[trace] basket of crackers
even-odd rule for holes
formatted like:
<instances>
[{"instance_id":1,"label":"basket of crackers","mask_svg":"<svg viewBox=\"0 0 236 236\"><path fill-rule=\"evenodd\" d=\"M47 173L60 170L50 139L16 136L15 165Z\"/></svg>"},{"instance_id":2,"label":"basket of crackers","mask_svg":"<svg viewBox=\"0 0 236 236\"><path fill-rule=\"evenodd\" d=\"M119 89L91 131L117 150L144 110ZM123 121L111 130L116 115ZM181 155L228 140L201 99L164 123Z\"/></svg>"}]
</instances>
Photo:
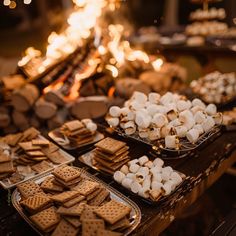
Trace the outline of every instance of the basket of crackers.
<instances>
[{"instance_id":1,"label":"basket of crackers","mask_svg":"<svg viewBox=\"0 0 236 236\"><path fill-rule=\"evenodd\" d=\"M222 121L222 114L218 112L216 106L213 104L206 105L199 99L189 100L184 96L168 92L162 96L157 93L151 93L147 95L140 92L134 92L133 96L128 100L125 103L123 107L113 106L110 108L109 113L106 118L107 122L119 135L137 140L152 146L157 152L162 153L176 154L188 152L195 149L219 132Z\"/></svg>"},{"instance_id":2,"label":"basket of crackers","mask_svg":"<svg viewBox=\"0 0 236 236\"><path fill-rule=\"evenodd\" d=\"M116 236L129 234L139 225L141 218L141 214L139 209L136 204L116 191L82 170L78 168L64 165L55 169L54 171L47 175L34 181L28 181L18 185L12 196L12 201L14 206L23 218L41 235L80 235L84 236L93 235L112 235Z\"/></svg>"},{"instance_id":3,"label":"basket of crackers","mask_svg":"<svg viewBox=\"0 0 236 236\"><path fill-rule=\"evenodd\" d=\"M0 138L0 184L6 189L14 187L16 184L35 177L47 172L60 165L70 163L74 161L74 157L68 154L42 136L41 136L39 131L34 128L30 128L25 131L21 133L7 135L7 136Z\"/></svg>"},{"instance_id":4,"label":"basket of crackers","mask_svg":"<svg viewBox=\"0 0 236 236\"><path fill-rule=\"evenodd\" d=\"M104 138L103 134L97 131L97 125L90 119L84 119L82 120L75 120L69 121L62 125L62 126L48 133L49 137L65 149L70 150L80 148L90 144L92 144Z\"/></svg>"}]
</instances>

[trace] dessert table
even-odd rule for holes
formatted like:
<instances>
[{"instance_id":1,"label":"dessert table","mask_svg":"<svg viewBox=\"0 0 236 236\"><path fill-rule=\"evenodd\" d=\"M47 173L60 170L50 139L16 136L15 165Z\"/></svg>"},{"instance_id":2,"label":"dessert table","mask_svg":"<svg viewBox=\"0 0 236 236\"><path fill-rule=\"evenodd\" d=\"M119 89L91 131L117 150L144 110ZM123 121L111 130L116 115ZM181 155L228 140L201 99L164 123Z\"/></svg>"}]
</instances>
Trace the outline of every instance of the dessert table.
<instances>
[{"instance_id":1,"label":"dessert table","mask_svg":"<svg viewBox=\"0 0 236 236\"><path fill-rule=\"evenodd\" d=\"M74 151L69 152L77 159L72 165L84 168L89 172L124 194L132 200L140 207L142 215L142 219L140 224L133 233L132 235L149 235L147 236L157 235L166 229L174 219L178 218L184 210L200 197L213 183L217 181L236 160L236 131L227 131L223 129L223 130L194 152L180 159L165 159L165 165L169 165L178 171L184 173L187 177L183 184L171 197L171 198L161 204L152 205L145 202L136 196L130 195L130 193L122 188L109 177L90 168L79 162L77 157L91 149L91 146L86 149ZM0 192L0 235L37 235L15 210L11 203L11 194L13 190L8 191L1 189ZM150 147L143 144L137 143L137 141L125 140L130 145L130 156L133 158L150 153ZM112 133L112 136L122 140L124 138ZM108 136L111 134L103 130L104 134Z\"/></svg>"}]
</instances>

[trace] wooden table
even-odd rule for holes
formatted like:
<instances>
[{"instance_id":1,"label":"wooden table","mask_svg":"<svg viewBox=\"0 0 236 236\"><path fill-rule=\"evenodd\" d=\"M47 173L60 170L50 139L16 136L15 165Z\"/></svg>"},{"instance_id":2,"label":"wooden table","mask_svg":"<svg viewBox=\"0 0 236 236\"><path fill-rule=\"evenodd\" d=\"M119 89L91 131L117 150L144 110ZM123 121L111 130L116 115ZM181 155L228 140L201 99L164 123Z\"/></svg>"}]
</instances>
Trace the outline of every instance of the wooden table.
<instances>
[{"instance_id":1,"label":"wooden table","mask_svg":"<svg viewBox=\"0 0 236 236\"><path fill-rule=\"evenodd\" d=\"M145 203L137 197L131 195L126 191L122 190L123 194L127 196L135 202L140 207L142 214L142 218L141 223L132 235L140 235L155 236L167 228L172 221L176 218L203 193L236 161L236 131L227 132L222 130L222 134L209 141L206 145L202 146L201 149L186 157L178 160L165 160L165 165L170 165L175 169L189 176L182 187L177 191L167 204L153 206ZM24 235L37 235L24 221L13 208L10 199L11 191L6 191L2 189L0 191L0 235L15 235L19 236ZM144 154L148 154L150 148L134 141L129 141L130 149L130 155L133 157L137 157ZM90 168L85 166L77 160L73 165L83 167L96 176L116 189L120 191L121 187L109 177L103 175ZM78 158L78 152L73 151L71 154Z\"/></svg>"}]
</instances>

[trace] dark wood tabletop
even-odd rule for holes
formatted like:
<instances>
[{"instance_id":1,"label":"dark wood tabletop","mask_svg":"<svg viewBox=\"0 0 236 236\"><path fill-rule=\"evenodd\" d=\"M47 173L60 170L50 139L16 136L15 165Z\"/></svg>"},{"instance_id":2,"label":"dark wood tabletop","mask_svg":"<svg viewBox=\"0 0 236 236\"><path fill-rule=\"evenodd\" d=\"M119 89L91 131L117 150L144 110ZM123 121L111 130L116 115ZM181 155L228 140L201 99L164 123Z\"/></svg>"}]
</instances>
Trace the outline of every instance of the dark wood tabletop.
<instances>
[{"instance_id":1,"label":"dark wood tabletop","mask_svg":"<svg viewBox=\"0 0 236 236\"><path fill-rule=\"evenodd\" d=\"M168 227L169 224L176 218L181 215L181 212L194 202L209 187L236 161L236 131L230 131L222 130L221 132L199 148L185 157L180 159L165 159L165 165L169 165L178 171L184 173L187 177L182 186L164 203L155 205L151 205L143 201L138 197L131 194L126 190L125 190L112 180L112 178L96 171L86 166L78 161L77 157L89 150L82 150L70 151L70 154L76 157L76 161L72 164L76 166L82 167L122 193L127 196L132 200L140 207L142 214L142 219L140 224L132 235L144 235L153 236L158 234ZM0 235L15 235L19 236L24 235L37 235L31 228L20 216L11 204L11 194L13 190L9 191L2 189L0 191ZM150 147L144 144L129 140L124 140L127 141L130 147L130 155L132 158L136 158L144 154L149 154L150 150ZM119 139L123 139L125 138L114 135Z\"/></svg>"}]
</instances>

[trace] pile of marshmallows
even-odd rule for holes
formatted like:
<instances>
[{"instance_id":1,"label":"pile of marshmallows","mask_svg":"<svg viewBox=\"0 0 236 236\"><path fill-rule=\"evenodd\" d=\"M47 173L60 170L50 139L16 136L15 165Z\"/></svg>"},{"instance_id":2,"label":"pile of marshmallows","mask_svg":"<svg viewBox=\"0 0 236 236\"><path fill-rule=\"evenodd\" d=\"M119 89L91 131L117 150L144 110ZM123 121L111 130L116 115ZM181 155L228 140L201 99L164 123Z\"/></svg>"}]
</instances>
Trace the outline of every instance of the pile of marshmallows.
<instances>
[{"instance_id":1,"label":"pile of marshmallows","mask_svg":"<svg viewBox=\"0 0 236 236\"><path fill-rule=\"evenodd\" d=\"M219 71L215 71L215 72L210 73L202 77L197 80L193 80L190 85L194 92L200 95L203 99L205 101L209 103L211 102L218 103L226 102L236 97L236 78L235 73L220 73Z\"/></svg>"},{"instance_id":2,"label":"pile of marshmallows","mask_svg":"<svg viewBox=\"0 0 236 236\"><path fill-rule=\"evenodd\" d=\"M164 163L160 158L156 158L154 161L150 161L147 156L143 156L138 159L135 159L129 162L128 161L128 165L123 165L121 169L115 172L113 177L117 182L121 184L126 188L130 190L134 193L139 195L145 198L150 198L155 201L159 200L162 195L168 195L182 182L182 178L179 173L175 172L170 166L163 167Z\"/></svg>"},{"instance_id":3,"label":"pile of marshmallows","mask_svg":"<svg viewBox=\"0 0 236 236\"><path fill-rule=\"evenodd\" d=\"M191 102L184 97L177 94L174 94L169 92L162 96L157 93L150 93L148 96L140 92L134 92L134 93L130 100L126 101L123 108L116 106L112 106L109 111L109 115L106 119L108 123L111 127L119 127L124 130L125 134L130 136L138 134L140 138L153 142L157 140L164 139L165 141L165 147L169 149L179 149L179 138L187 138L188 141L192 143L196 143L201 135L211 130L216 124L220 124L222 120L222 116L221 113L217 113L217 109L214 104L210 104L207 106L199 99L195 99Z\"/></svg>"}]
</instances>

